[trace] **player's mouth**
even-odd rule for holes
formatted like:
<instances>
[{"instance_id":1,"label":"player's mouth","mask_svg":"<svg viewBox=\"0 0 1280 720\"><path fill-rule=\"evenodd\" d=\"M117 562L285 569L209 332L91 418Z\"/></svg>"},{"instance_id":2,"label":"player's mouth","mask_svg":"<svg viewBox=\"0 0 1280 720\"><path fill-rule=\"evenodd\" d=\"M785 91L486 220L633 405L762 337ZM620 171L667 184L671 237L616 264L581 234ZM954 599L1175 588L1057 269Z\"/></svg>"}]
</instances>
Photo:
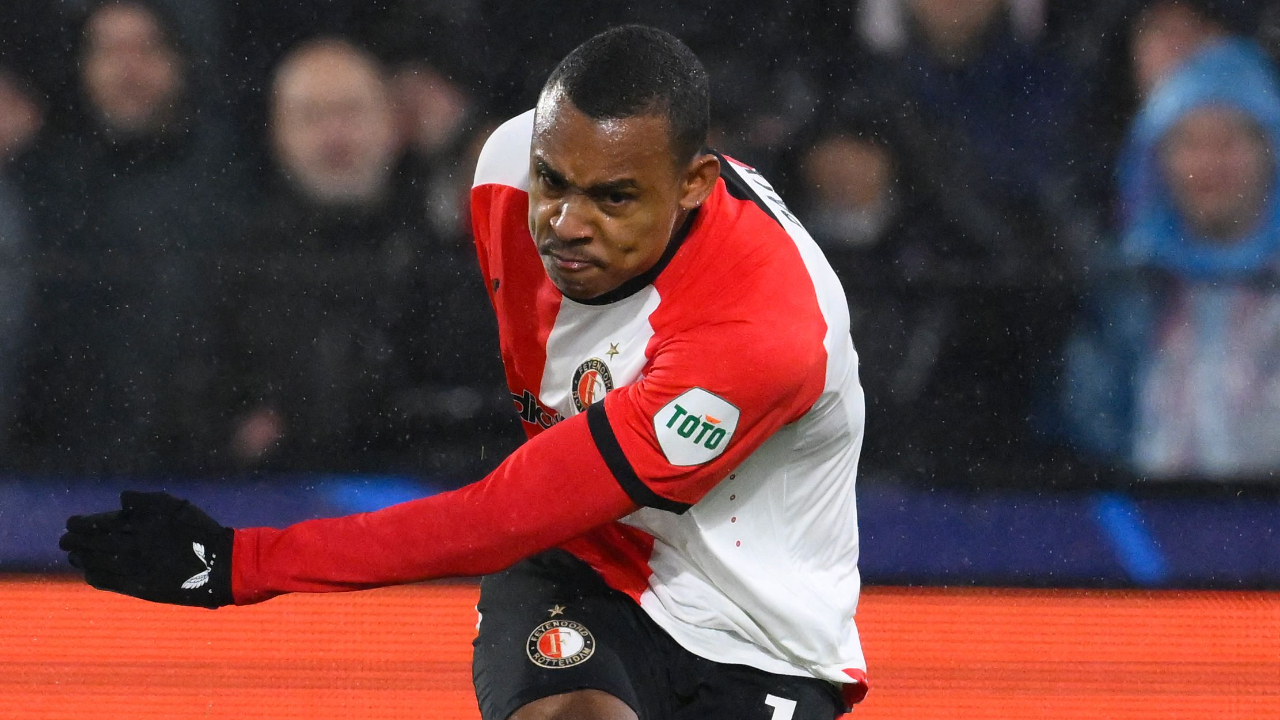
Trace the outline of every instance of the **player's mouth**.
<instances>
[{"instance_id":1,"label":"player's mouth","mask_svg":"<svg viewBox=\"0 0 1280 720\"><path fill-rule=\"evenodd\" d=\"M583 271L598 266L598 262L591 258L584 255L560 251L544 250L543 254L550 259L559 270L570 273Z\"/></svg>"}]
</instances>

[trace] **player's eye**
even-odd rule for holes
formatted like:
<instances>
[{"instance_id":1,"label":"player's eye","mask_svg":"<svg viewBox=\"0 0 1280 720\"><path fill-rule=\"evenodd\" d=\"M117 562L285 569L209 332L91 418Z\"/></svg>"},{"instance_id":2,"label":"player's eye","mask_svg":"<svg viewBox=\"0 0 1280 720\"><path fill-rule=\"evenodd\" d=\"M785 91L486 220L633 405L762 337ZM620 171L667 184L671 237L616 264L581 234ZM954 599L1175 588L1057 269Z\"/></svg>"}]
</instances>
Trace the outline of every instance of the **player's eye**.
<instances>
[{"instance_id":1,"label":"player's eye","mask_svg":"<svg viewBox=\"0 0 1280 720\"><path fill-rule=\"evenodd\" d=\"M630 194L622 192L609 192L604 194L599 198L604 204L615 207L623 205L632 200L633 196Z\"/></svg>"},{"instance_id":2,"label":"player's eye","mask_svg":"<svg viewBox=\"0 0 1280 720\"><path fill-rule=\"evenodd\" d=\"M542 185L544 189L557 192L565 189L565 183L563 179L544 170L539 170L537 174L538 181Z\"/></svg>"}]
</instances>

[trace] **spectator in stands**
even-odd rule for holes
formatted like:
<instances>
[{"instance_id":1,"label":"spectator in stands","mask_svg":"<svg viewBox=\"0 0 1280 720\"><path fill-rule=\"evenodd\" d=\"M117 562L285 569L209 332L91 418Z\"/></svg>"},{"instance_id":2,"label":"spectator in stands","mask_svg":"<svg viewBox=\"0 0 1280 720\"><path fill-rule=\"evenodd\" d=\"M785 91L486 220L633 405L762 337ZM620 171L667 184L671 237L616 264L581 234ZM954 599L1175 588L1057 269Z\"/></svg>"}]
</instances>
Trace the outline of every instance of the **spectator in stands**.
<instances>
[{"instance_id":1,"label":"spectator in stands","mask_svg":"<svg viewBox=\"0 0 1280 720\"><path fill-rule=\"evenodd\" d=\"M1068 404L1079 444L1095 452L1113 455L1147 476L1260 477L1280 470L1280 195L1280 169L1274 155L1280 144L1280 83L1272 65L1256 45L1237 38L1207 44L1155 88L1133 124L1120 169L1124 217L1119 286L1099 290L1100 312L1072 346Z\"/></svg>"},{"instance_id":2,"label":"spectator in stands","mask_svg":"<svg viewBox=\"0 0 1280 720\"><path fill-rule=\"evenodd\" d=\"M469 149L473 139L470 130L477 124L479 112L468 93L433 66L423 60L410 60L398 64L391 76L389 86L397 113L398 132L405 142L407 153L407 170L416 188L415 193L430 232L444 242L454 244L466 242L470 235L467 205L475 163Z\"/></svg>"},{"instance_id":3,"label":"spectator in stands","mask_svg":"<svg viewBox=\"0 0 1280 720\"><path fill-rule=\"evenodd\" d=\"M33 143L43 124L43 107L37 94L26 80L10 68L0 65L0 452L7 458L8 443L13 417L19 398L19 362L25 349L30 297L32 269L29 260L31 244L28 202L14 167Z\"/></svg>"},{"instance_id":4,"label":"spectator in stands","mask_svg":"<svg viewBox=\"0 0 1280 720\"><path fill-rule=\"evenodd\" d=\"M1070 203L1073 155L1077 150L1076 104L1082 84L1066 64L1038 43L1034 28L1015 24L1009 0L893 0L903 23L899 33L879 42L880 56L863 82L867 89L853 88L846 96L878 90L902 108L895 121L918 174L916 181L938 188L935 194L947 204L942 210L957 219L971 238L988 246L990 255L982 274L1020 283L1072 275L1080 246L1092 240L1088 225L1080 222L1090 213Z\"/></svg>"},{"instance_id":5,"label":"spectator in stands","mask_svg":"<svg viewBox=\"0 0 1280 720\"><path fill-rule=\"evenodd\" d=\"M1249 3L1226 0L1126 0L1092 7L1091 20L1082 24L1063 44L1076 49L1075 59L1088 76L1089 93L1082 104L1083 125L1089 139L1089 151L1075 158L1086 181L1080 191L1087 205L1102 209L1103 227L1114 227L1117 221L1115 166L1127 132L1144 98L1169 74L1208 43L1229 35L1232 27L1247 26L1247 20L1234 10ZM1114 249L1109 246L1100 249L1106 253Z\"/></svg>"},{"instance_id":6,"label":"spectator in stands","mask_svg":"<svg viewBox=\"0 0 1280 720\"><path fill-rule=\"evenodd\" d=\"M1130 28L1130 47L1132 56L1134 85L1140 96L1146 97L1185 62L1207 44L1220 40L1226 36L1227 30L1194 3L1187 0L1154 0L1143 8Z\"/></svg>"},{"instance_id":7,"label":"spectator in stands","mask_svg":"<svg viewBox=\"0 0 1280 720\"><path fill-rule=\"evenodd\" d=\"M73 32L78 22L79 8L72 7L78 3L49 2L6 3L0 15L0 63L21 78L24 85L36 89L46 110L42 120L43 133L59 131L62 119L57 110L73 103L73 77L75 62L72 56Z\"/></svg>"},{"instance_id":8,"label":"spectator in stands","mask_svg":"<svg viewBox=\"0 0 1280 720\"><path fill-rule=\"evenodd\" d=\"M939 230L923 242L934 258L945 259L929 286L930 304L940 313L935 381L924 394L931 404L916 411L933 427L928 455L953 475L982 479L972 469L986 467L990 476L1019 475L1027 463L1040 463L1042 450L1029 426L1036 404L1058 373L1059 350L1068 330L1084 251L1095 241L1097 224L1091 208L1074 203L1078 78L1059 58L1039 42L1038 27L1015 12L1022 4L1004 0L889 0L877 4L896 11L897 32L865 39L880 56L834 98L840 104L871 96L886 104L895 137L899 181L925 200L929 219Z\"/></svg>"},{"instance_id":9,"label":"spectator in stands","mask_svg":"<svg viewBox=\"0 0 1280 720\"><path fill-rule=\"evenodd\" d=\"M85 116L78 130L59 138L41 153L31 192L38 219L38 326L33 338L36 346L23 415L30 464L37 469L67 471L149 472L203 466L208 407L201 403L211 374L205 359L208 324L201 312L207 301L200 263L233 224L235 201L240 191L228 135L206 118L194 65L170 16L152 0L113 0L93 4L86 14L75 53Z\"/></svg>"},{"instance_id":10,"label":"spectator in stands","mask_svg":"<svg viewBox=\"0 0 1280 720\"><path fill-rule=\"evenodd\" d=\"M938 414L937 401L950 395L938 387L938 361L957 323L946 277L955 258L948 255L948 232L908 179L890 123L876 115L823 112L828 119L799 137L797 158L785 176L796 178L783 190L839 276L849 298L852 334L860 357L860 370L867 395L868 424L877 430L868 434L864 459L869 470L914 469L926 462L930 449L925 433L938 423L918 421L922 413Z\"/></svg>"},{"instance_id":11,"label":"spectator in stands","mask_svg":"<svg viewBox=\"0 0 1280 720\"><path fill-rule=\"evenodd\" d=\"M222 275L226 370L223 382L239 410L227 435L233 458L240 466L298 470L417 470L470 478L473 471L503 454L482 449L486 423L512 412L498 372L500 366L472 249L462 246L447 247L429 237L422 221L421 204L397 170L402 151L384 70L371 55L344 39L324 37L303 42L286 55L273 76L270 134L277 174L253 229L228 257Z\"/></svg>"}]
</instances>

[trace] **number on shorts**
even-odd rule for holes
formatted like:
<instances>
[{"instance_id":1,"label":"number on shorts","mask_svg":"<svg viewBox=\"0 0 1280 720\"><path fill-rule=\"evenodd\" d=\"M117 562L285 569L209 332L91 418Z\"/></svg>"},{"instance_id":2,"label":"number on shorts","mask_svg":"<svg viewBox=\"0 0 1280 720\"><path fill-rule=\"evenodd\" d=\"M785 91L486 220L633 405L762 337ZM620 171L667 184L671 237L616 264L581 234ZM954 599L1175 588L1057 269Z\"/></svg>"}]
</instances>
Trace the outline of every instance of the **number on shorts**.
<instances>
[{"instance_id":1,"label":"number on shorts","mask_svg":"<svg viewBox=\"0 0 1280 720\"><path fill-rule=\"evenodd\" d=\"M770 720L792 720L797 705L796 701L783 698L770 694L765 697L765 704L775 708Z\"/></svg>"}]
</instances>

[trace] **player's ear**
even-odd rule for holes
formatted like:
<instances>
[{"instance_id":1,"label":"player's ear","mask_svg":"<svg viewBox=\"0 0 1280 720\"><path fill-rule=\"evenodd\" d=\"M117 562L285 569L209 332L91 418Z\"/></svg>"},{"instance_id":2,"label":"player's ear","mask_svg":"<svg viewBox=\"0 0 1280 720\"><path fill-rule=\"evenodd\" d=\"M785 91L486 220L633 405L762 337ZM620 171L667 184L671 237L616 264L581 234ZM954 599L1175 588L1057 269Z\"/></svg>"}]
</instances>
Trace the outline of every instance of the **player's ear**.
<instances>
[{"instance_id":1,"label":"player's ear","mask_svg":"<svg viewBox=\"0 0 1280 720\"><path fill-rule=\"evenodd\" d=\"M707 199L713 190L720 175L720 161L716 155L708 153L695 156L685 168L683 187L683 193L679 204L683 209L688 210L698 207Z\"/></svg>"}]
</instances>

